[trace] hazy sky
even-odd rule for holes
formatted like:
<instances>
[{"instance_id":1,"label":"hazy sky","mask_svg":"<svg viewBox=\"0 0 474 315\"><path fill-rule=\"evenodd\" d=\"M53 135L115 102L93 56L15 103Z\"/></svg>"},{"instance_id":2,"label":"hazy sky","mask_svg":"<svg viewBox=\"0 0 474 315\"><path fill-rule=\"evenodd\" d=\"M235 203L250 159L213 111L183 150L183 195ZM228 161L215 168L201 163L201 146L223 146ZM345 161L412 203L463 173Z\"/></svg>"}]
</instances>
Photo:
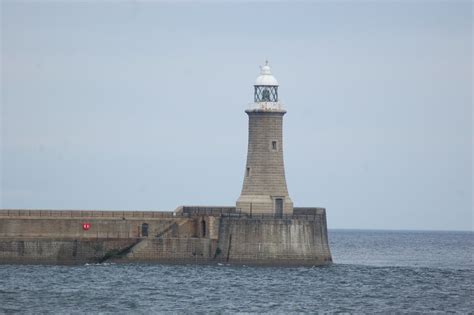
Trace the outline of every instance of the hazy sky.
<instances>
[{"instance_id":1,"label":"hazy sky","mask_svg":"<svg viewBox=\"0 0 474 315\"><path fill-rule=\"evenodd\" d=\"M296 206L322 206L327 208L329 228L418 229L473 229L472 146L473 3L469 1L312 2L243 3L191 2L32 2L2 1L1 190L0 208L173 210L180 205L235 205L243 180L247 146L247 116L243 111L253 99L253 83L267 57L280 86L280 96L288 112L284 119L284 152L288 189Z\"/></svg>"}]
</instances>

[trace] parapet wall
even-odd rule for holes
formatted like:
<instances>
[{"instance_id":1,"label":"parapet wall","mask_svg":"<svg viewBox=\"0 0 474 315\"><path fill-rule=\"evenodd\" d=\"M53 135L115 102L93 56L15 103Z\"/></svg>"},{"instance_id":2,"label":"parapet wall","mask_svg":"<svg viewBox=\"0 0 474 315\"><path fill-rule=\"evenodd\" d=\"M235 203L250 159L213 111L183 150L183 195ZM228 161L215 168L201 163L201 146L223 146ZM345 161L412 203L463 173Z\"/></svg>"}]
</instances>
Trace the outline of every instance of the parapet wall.
<instances>
[{"instance_id":1,"label":"parapet wall","mask_svg":"<svg viewBox=\"0 0 474 315\"><path fill-rule=\"evenodd\" d=\"M171 212L143 212L121 211L82 211L66 210L60 211L36 210L0 210L0 238L4 237L55 238L78 238L82 239L93 238L136 238L146 236L156 236L171 225L181 220L186 219ZM143 224L147 225L147 235L143 235ZM82 224L89 224L89 229L85 230Z\"/></svg>"}]
</instances>

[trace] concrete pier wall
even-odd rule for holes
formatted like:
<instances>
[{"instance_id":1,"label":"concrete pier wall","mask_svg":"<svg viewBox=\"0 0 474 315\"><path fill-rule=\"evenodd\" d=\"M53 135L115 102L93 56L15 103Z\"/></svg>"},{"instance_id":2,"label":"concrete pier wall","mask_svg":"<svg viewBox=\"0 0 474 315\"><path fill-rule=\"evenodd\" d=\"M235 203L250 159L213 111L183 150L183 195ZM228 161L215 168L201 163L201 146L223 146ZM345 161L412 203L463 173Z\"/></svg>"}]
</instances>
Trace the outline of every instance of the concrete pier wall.
<instances>
[{"instance_id":1,"label":"concrete pier wall","mask_svg":"<svg viewBox=\"0 0 474 315\"><path fill-rule=\"evenodd\" d=\"M165 263L221 263L255 265L318 265L330 263L331 257L328 246L325 214L324 209L309 208L303 214L279 219L263 215L250 217L230 211L224 213L220 210L206 209L209 214L202 214L198 211L177 213L133 213L126 215L122 212L116 212L116 216L98 211L80 215L75 212L70 213L66 211L41 213L33 210L14 211L0 210L0 264L78 264L112 262L119 263L142 262ZM84 230L83 223L90 223L90 229ZM147 224L147 234L143 233L143 224Z\"/></svg>"},{"instance_id":2,"label":"concrete pier wall","mask_svg":"<svg viewBox=\"0 0 474 315\"><path fill-rule=\"evenodd\" d=\"M327 232L323 222L318 218L310 220L288 219L246 219L222 218L219 231L218 252L217 261L234 264L265 265L285 265L297 266L308 265L324 265L332 261L327 239Z\"/></svg>"},{"instance_id":3,"label":"concrete pier wall","mask_svg":"<svg viewBox=\"0 0 474 315\"><path fill-rule=\"evenodd\" d=\"M70 265L105 262L109 256L124 250L139 241L135 239L56 239L44 238L40 239L18 238L11 239L5 238L0 238L0 264L47 264Z\"/></svg>"}]
</instances>

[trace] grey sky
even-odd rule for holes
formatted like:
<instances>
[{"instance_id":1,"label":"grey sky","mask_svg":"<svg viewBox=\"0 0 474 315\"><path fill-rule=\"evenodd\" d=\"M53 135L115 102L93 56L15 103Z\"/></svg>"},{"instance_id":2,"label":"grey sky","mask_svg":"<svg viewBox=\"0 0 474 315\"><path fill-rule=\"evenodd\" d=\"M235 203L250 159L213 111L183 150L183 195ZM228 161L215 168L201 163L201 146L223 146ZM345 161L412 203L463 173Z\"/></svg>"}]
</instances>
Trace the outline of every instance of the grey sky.
<instances>
[{"instance_id":1,"label":"grey sky","mask_svg":"<svg viewBox=\"0 0 474 315\"><path fill-rule=\"evenodd\" d=\"M244 110L253 99L253 83L264 60L268 58L280 86L280 95L287 109L284 128L285 165L289 192L296 206L323 206L327 208L329 228L422 229L473 229L472 201L472 3L468 1L422 2L319 2L239 3L83 2L24 2L2 1L2 86L1 208L98 209L133 209L172 210L179 205L234 205L242 186L247 146L247 118Z\"/></svg>"}]
</instances>

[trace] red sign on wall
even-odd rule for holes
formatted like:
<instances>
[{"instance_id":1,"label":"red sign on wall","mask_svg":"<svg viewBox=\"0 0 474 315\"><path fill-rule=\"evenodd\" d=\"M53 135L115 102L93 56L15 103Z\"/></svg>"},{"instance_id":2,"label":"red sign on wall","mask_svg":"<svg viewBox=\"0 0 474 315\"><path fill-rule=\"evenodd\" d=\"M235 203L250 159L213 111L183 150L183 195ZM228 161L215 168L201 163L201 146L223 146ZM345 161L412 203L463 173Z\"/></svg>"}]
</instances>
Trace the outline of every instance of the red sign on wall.
<instances>
[{"instance_id":1,"label":"red sign on wall","mask_svg":"<svg viewBox=\"0 0 474 315\"><path fill-rule=\"evenodd\" d=\"M91 225L90 223L82 223L83 230L87 231L88 230L90 229Z\"/></svg>"}]
</instances>

